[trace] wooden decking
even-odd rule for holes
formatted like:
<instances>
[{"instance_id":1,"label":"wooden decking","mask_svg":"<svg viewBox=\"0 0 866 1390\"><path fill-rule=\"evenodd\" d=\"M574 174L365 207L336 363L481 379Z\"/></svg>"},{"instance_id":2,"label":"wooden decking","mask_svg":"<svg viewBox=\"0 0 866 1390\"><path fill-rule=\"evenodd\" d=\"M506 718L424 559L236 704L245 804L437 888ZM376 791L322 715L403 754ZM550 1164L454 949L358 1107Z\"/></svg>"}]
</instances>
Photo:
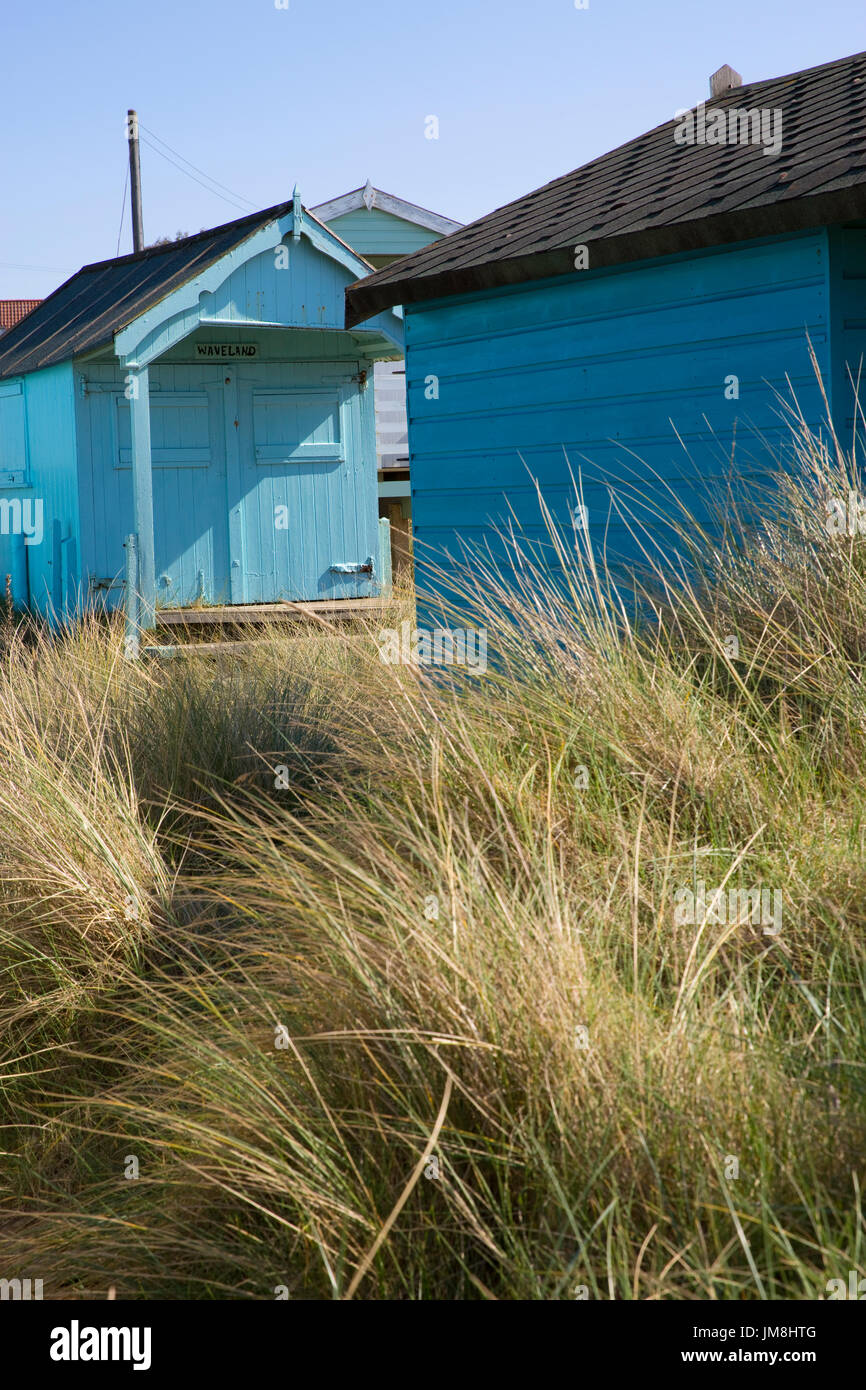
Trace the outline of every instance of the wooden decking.
<instances>
[{"instance_id":1,"label":"wooden decking","mask_svg":"<svg viewBox=\"0 0 866 1390\"><path fill-rule=\"evenodd\" d=\"M139 649L144 657L169 659L179 656L217 656L254 650L262 638L229 638L228 633L280 623L307 630L316 625L327 628L335 624L348 626L355 622L373 619L387 608L389 601L383 597L319 601L157 610L155 637L163 633L176 639L174 643L162 644L156 641ZM216 641L202 640L221 631L228 634ZM351 636L364 636L361 631Z\"/></svg>"},{"instance_id":2,"label":"wooden decking","mask_svg":"<svg viewBox=\"0 0 866 1390\"><path fill-rule=\"evenodd\" d=\"M237 626L304 621L331 623L373 617L388 606L388 600L381 598L361 598L250 605L230 605L208 608L163 609L157 611L157 627L188 628Z\"/></svg>"}]
</instances>

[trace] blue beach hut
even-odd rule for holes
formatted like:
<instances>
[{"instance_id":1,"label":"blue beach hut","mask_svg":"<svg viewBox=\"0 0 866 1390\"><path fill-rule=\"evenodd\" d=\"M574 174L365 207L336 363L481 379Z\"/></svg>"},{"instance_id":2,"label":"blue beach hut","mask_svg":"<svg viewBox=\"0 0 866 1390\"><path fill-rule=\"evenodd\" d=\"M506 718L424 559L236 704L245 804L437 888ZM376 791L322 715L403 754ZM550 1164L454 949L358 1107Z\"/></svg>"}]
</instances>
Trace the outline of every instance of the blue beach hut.
<instances>
[{"instance_id":1,"label":"blue beach hut","mask_svg":"<svg viewBox=\"0 0 866 1390\"><path fill-rule=\"evenodd\" d=\"M250 604L375 596L382 588L372 376L375 362L402 358L401 312L390 307L353 329L344 327L344 289L372 266L299 202L297 195L287 202L182 240L82 268L0 340L0 565L16 602L52 616L71 617L96 604L114 607L124 599L125 537L136 537L144 626L153 625L155 608L197 604Z\"/></svg>"},{"instance_id":2,"label":"blue beach hut","mask_svg":"<svg viewBox=\"0 0 866 1390\"><path fill-rule=\"evenodd\" d=\"M497 531L519 526L528 540L544 543L536 486L563 527L573 525L573 472L582 485L585 524L592 546L616 569L634 572L643 557L626 515L641 489L663 514L680 502L701 519L710 496L724 488L730 467L762 477L785 460L789 436L779 403L794 391L808 423L818 429L827 413L809 357L814 349L839 439L850 448L855 427L854 389L866 347L866 53L745 87L727 66L711 79L710 99L598 159L352 285L346 292L346 325L356 328L396 303L404 306L415 554L430 553L445 570L459 559L463 541L501 553Z\"/></svg>"}]
</instances>

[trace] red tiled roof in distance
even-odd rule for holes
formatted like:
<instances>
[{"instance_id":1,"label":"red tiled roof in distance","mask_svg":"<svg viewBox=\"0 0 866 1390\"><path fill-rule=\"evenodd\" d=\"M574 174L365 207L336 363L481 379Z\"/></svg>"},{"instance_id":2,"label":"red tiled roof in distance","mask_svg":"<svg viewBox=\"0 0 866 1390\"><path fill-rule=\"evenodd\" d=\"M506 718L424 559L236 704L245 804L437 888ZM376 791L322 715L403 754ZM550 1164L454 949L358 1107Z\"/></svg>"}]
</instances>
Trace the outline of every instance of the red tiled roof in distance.
<instances>
[{"instance_id":1,"label":"red tiled roof in distance","mask_svg":"<svg viewBox=\"0 0 866 1390\"><path fill-rule=\"evenodd\" d=\"M14 326L43 301L39 299L11 299L9 300L0 300L0 332Z\"/></svg>"}]
</instances>

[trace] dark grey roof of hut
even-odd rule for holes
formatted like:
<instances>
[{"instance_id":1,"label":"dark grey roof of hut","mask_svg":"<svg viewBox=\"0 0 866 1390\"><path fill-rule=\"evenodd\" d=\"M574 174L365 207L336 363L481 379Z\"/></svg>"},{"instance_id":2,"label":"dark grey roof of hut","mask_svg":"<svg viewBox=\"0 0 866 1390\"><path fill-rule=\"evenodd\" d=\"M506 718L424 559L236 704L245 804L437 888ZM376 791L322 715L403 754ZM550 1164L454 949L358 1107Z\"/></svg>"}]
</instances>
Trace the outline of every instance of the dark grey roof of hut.
<instances>
[{"instance_id":1,"label":"dark grey roof of hut","mask_svg":"<svg viewBox=\"0 0 866 1390\"><path fill-rule=\"evenodd\" d=\"M271 220L284 216L293 208L292 200L168 244L153 246L138 253L84 266L0 339L0 379L64 362L75 356L109 345L117 332Z\"/></svg>"},{"instance_id":2,"label":"dark grey roof of hut","mask_svg":"<svg viewBox=\"0 0 866 1390\"><path fill-rule=\"evenodd\" d=\"M766 154L761 144L682 144L675 141L676 118L346 288L346 327L351 327L387 307L574 272L576 245L588 246L590 269L836 222L866 219L866 53L861 53L783 77L743 85L706 100L706 110L782 111L782 145L778 155Z\"/></svg>"}]
</instances>

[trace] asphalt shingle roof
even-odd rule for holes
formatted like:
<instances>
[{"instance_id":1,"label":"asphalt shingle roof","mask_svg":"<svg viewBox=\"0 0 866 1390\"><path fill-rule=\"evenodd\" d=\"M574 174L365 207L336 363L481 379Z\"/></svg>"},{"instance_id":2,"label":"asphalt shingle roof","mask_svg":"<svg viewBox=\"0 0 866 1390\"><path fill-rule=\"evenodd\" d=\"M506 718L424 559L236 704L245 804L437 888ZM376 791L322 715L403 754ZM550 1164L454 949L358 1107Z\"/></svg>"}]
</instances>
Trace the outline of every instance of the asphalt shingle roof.
<instances>
[{"instance_id":1,"label":"asphalt shingle roof","mask_svg":"<svg viewBox=\"0 0 866 1390\"><path fill-rule=\"evenodd\" d=\"M759 110L782 112L782 145L778 155L765 154L761 144L678 144L674 138L676 118L347 288L346 327L351 327L389 306L574 272L574 246L588 245L590 269L833 222L866 219L866 52L789 75L742 86L706 100L706 111Z\"/></svg>"}]
</instances>

